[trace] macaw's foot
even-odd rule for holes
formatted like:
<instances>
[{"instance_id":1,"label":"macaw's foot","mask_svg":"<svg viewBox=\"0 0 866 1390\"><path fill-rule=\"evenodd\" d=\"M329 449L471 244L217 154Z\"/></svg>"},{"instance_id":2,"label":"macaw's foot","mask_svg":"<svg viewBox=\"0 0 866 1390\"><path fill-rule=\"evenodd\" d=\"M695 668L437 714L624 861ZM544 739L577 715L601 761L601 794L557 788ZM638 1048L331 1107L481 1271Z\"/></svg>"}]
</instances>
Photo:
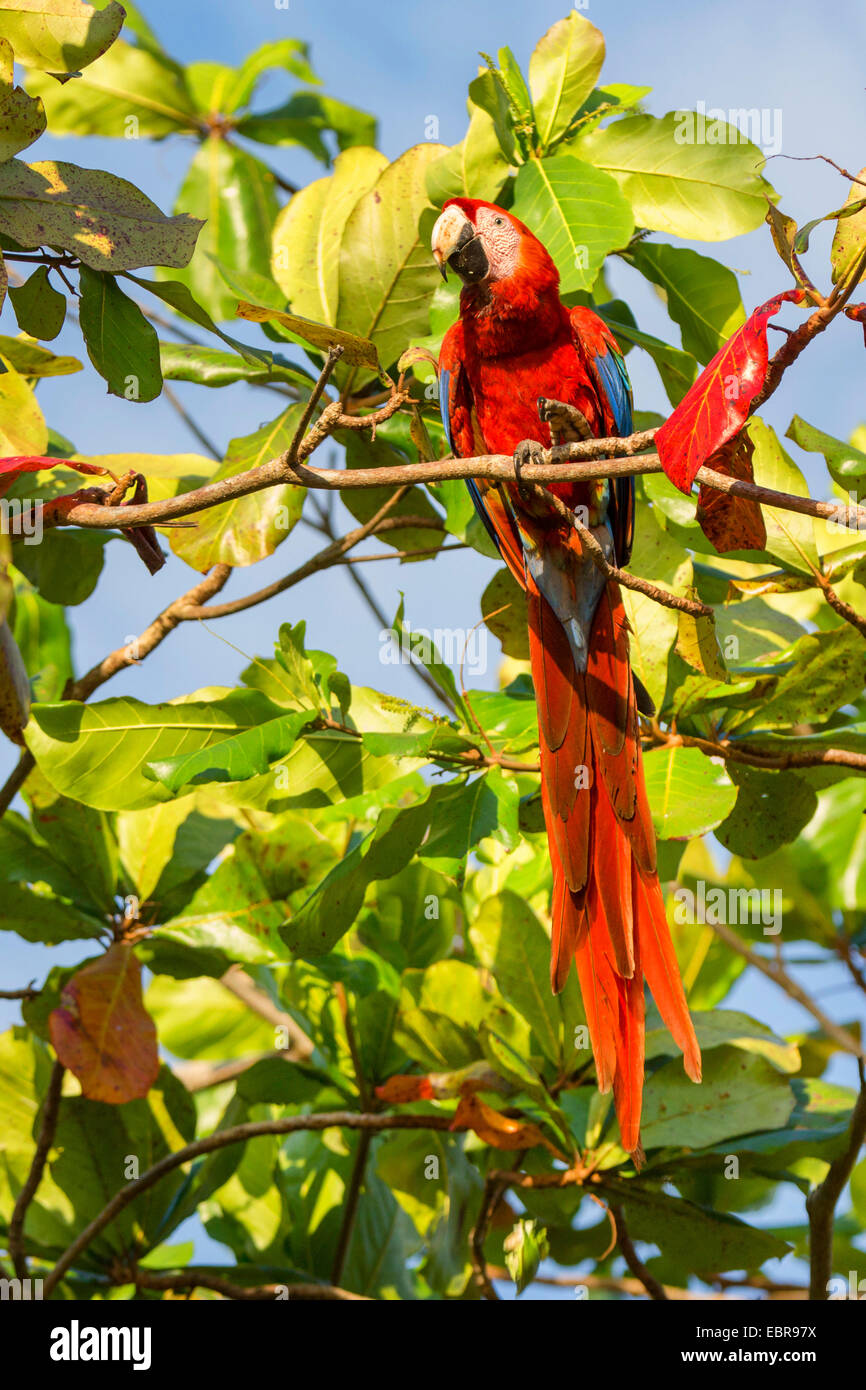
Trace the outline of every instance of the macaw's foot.
<instances>
[{"instance_id":1,"label":"macaw's foot","mask_svg":"<svg viewBox=\"0 0 866 1390\"><path fill-rule=\"evenodd\" d=\"M559 401L543 397L537 399L538 418L549 426L554 444L582 441L592 437L591 427L582 412L575 407Z\"/></svg>"},{"instance_id":2,"label":"macaw's foot","mask_svg":"<svg viewBox=\"0 0 866 1390\"><path fill-rule=\"evenodd\" d=\"M513 454L518 492L523 502L528 503L534 500L530 489L522 476L522 470L527 463L543 463L544 446L539 442L531 439L525 439L519 443Z\"/></svg>"}]
</instances>

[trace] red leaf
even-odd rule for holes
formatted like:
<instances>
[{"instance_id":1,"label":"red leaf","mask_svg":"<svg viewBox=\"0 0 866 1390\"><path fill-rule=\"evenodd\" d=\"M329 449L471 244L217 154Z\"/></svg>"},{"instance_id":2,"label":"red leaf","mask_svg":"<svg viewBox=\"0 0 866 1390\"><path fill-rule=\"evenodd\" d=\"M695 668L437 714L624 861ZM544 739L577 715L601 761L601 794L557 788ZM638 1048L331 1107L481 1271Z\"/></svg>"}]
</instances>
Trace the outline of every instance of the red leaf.
<instances>
[{"instance_id":1,"label":"red leaf","mask_svg":"<svg viewBox=\"0 0 866 1390\"><path fill-rule=\"evenodd\" d=\"M80 473L105 476L109 472L105 468L80 461L43 456L7 456L0 459L0 496L3 496L8 489L22 473L36 472L61 466L71 468Z\"/></svg>"},{"instance_id":2,"label":"red leaf","mask_svg":"<svg viewBox=\"0 0 866 1390\"><path fill-rule=\"evenodd\" d=\"M428 1076L405 1075L401 1074L392 1076L383 1084L374 1088L378 1098L389 1104L401 1104L432 1099L434 1094L433 1088Z\"/></svg>"},{"instance_id":3,"label":"red leaf","mask_svg":"<svg viewBox=\"0 0 866 1390\"><path fill-rule=\"evenodd\" d=\"M850 305L845 308L845 314L853 321L862 323L864 336L864 343L866 343L866 303L858 303L860 304Z\"/></svg>"},{"instance_id":4,"label":"red leaf","mask_svg":"<svg viewBox=\"0 0 866 1390\"><path fill-rule=\"evenodd\" d=\"M80 969L69 980L61 993L61 1005L49 1014L50 1038L58 1058L79 1079L84 1097L116 1105L145 1096L156 1079L159 1068L156 1029L142 1002L140 965L130 945L115 943L103 956Z\"/></svg>"},{"instance_id":5,"label":"red leaf","mask_svg":"<svg viewBox=\"0 0 866 1390\"><path fill-rule=\"evenodd\" d=\"M744 550L764 550L768 538L760 504L750 499L730 495L701 483L698 497L697 518L704 533L719 553ZM724 475L752 482L754 478L752 459L754 444L746 431L735 436L707 461L707 465Z\"/></svg>"},{"instance_id":6,"label":"red leaf","mask_svg":"<svg viewBox=\"0 0 866 1390\"><path fill-rule=\"evenodd\" d=\"M665 473L680 490L688 494L699 468L741 428L747 417L751 403L762 387L766 376L768 361L767 324L785 301L799 303L804 297L804 289L798 288L777 295L758 308L709 363L663 426L656 433L655 442Z\"/></svg>"}]
</instances>

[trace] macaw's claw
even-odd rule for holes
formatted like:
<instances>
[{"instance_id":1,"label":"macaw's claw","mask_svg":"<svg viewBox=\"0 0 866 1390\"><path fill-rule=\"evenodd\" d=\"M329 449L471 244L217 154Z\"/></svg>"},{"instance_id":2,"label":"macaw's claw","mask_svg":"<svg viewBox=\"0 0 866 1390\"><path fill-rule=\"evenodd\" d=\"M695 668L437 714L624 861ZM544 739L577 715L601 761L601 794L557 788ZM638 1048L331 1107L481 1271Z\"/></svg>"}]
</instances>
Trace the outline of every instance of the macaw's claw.
<instances>
[{"instance_id":1,"label":"macaw's claw","mask_svg":"<svg viewBox=\"0 0 866 1390\"><path fill-rule=\"evenodd\" d=\"M543 463L544 446L539 442L532 439L525 439L518 444L513 455L518 492L525 504L534 500L530 491L522 477L522 469L529 463Z\"/></svg>"},{"instance_id":2,"label":"macaw's claw","mask_svg":"<svg viewBox=\"0 0 866 1390\"><path fill-rule=\"evenodd\" d=\"M583 441L592 437L592 430L584 414L574 406L553 399L540 397L537 402L539 419L550 427L554 444Z\"/></svg>"}]
</instances>

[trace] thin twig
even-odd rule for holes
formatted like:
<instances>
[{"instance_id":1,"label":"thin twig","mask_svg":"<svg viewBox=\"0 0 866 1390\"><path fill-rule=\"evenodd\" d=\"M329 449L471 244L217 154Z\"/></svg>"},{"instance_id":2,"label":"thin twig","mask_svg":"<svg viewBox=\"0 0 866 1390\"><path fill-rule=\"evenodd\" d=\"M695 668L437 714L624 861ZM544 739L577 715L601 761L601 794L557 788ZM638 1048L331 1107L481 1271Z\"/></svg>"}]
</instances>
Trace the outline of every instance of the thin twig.
<instances>
[{"instance_id":1,"label":"thin twig","mask_svg":"<svg viewBox=\"0 0 866 1390\"><path fill-rule=\"evenodd\" d=\"M136 1266L127 1280L120 1271L117 1284L131 1282L138 1288L154 1291L184 1292L200 1288L210 1290L235 1301L277 1301L285 1299L289 1301L373 1301L367 1297L330 1284L305 1283L281 1285L271 1283L254 1286L236 1284L210 1271L189 1268L179 1273L156 1273Z\"/></svg>"},{"instance_id":2,"label":"thin twig","mask_svg":"<svg viewBox=\"0 0 866 1390\"><path fill-rule=\"evenodd\" d=\"M579 534L583 548L599 571L609 580L615 581L623 587L642 594L660 605L698 617L714 617L714 609L703 602L676 595L622 569L609 562L601 545L590 529L582 524L574 511L567 506L561 499L547 489L537 484L526 484L526 488L539 500L545 503L563 519L568 527Z\"/></svg>"},{"instance_id":3,"label":"thin twig","mask_svg":"<svg viewBox=\"0 0 866 1390\"><path fill-rule=\"evenodd\" d=\"M713 922L706 922L723 942L781 988L791 998L801 1005L818 1022L825 1033L834 1039L843 1050L862 1060L866 1055L857 1040L843 1028L826 1015L778 962L765 960L755 952L727 925Z\"/></svg>"},{"instance_id":4,"label":"thin twig","mask_svg":"<svg viewBox=\"0 0 866 1390\"><path fill-rule=\"evenodd\" d=\"M851 1117L848 1143L844 1152L832 1162L824 1179L807 1197L806 1204L810 1228L810 1301L826 1301L829 1297L829 1285L832 1273L834 1216L837 1203L850 1177L862 1146L866 1138L866 1078L861 1061L860 1070L861 1089Z\"/></svg>"},{"instance_id":5,"label":"thin twig","mask_svg":"<svg viewBox=\"0 0 866 1390\"><path fill-rule=\"evenodd\" d=\"M314 1043L297 1023L292 1016L275 1004L264 990L260 989L242 967L235 964L219 979L222 985L249 1008L276 1028L284 1030L292 1044L291 1055L283 1054L289 1060L309 1060L315 1049Z\"/></svg>"},{"instance_id":6,"label":"thin twig","mask_svg":"<svg viewBox=\"0 0 866 1390\"><path fill-rule=\"evenodd\" d=\"M618 1245L628 1267L632 1274L640 1281L652 1301L667 1301L668 1296L664 1288L647 1269L637 1254L626 1225L622 1206L611 1206L610 1211L616 1225Z\"/></svg>"},{"instance_id":7,"label":"thin twig","mask_svg":"<svg viewBox=\"0 0 866 1390\"><path fill-rule=\"evenodd\" d=\"M222 462L223 456L215 445L187 410L177 395L167 382L163 380L163 393L166 399L190 431L206 451L218 462Z\"/></svg>"},{"instance_id":8,"label":"thin twig","mask_svg":"<svg viewBox=\"0 0 866 1390\"><path fill-rule=\"evenodd\" d=\"M42 1118L36 1147L27 1178L17 1197L9 1225L7 1244L17 1278L24 1281L28 1276L28 1264L23 1242L24 1226L27 1210L38 1189L53 1140L57 1124L65 1067L58 1061L54 1061L42 1110Z\"/></svg>"},{"instance_id":9,"label":"thin twig","mask_svg":"<svg viewBox=\"0 0 866 1390\"><path fill-rule=\"evenodd\" d=\"M25 750L20 756L15 767L0 790L0 816L4 815L35 765L35 760L29 750Z\"/></svg>"},{"instance_id":10,"label":"thin twig","mask_svg":"<svg viewBox=\"0 0 866 1390\"><path fill-rule=\"evenodd\" d=\"M257 1137L279 1135L305 1131L323 1131L330 1128L342 1128L382 1132L392 1129L427 1129L443 1131L452 1129L453 1117L449 1114L366 1114L348 1111L286 1116L279 1119L249 1122L207 1135L166 1156L134 1180L125 1183L97 1216L82 1229L44 1280L43 1295L48 1298L79 1256L114 1218L142 1193L153 1186L168 1173L197 1158L235 1144L247 1142Z\"/></svg>"}]
</instances>

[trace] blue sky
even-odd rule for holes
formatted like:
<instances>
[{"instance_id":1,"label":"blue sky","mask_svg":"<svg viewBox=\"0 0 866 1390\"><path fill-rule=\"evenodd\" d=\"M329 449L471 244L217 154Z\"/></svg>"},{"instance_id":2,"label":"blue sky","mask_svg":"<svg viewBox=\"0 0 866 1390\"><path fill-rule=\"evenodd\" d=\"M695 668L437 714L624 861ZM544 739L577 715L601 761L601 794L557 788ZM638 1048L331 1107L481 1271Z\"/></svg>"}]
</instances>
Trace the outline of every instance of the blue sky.
<instances>
[{"instance_id":1,"label":"blue sky","mask_svg":"<svg viewBox=\"0 0 866 1390\"><path fill-rule=\"evenodd\" d=\"M716 7L687 0L660 0L654 5L628 0L592 1L580 10L605 33L608 54L603 79L653 86L646 107L655 114L697 105L780 111L784 155L826 154L856 172L866 145L866 103L861 59L866 49L866 12L856 0L842 0L829 10L808 0L730 0ZM464 135L466 85L476 72L478 51L510 45L524 66L536 41L566 10L565 0L437 0L437 4L388 0L369 6L324 0L292 0L286 9L269 0L211 0L206 4L143 0L142 10L177 59L236 62L263 41L292 35L308 41L324 89L379 116L381 147L390 158L424 138L426 117L437 115L443 142L455 143ZM353 680L419 698L422 691L409 672L379 665L378 627L360 603L345 571L337 568L271 603L204 630L187 625L142 665L115 678L104 695L131 694L153 702L210 684L234 684L243 661L222 637L249 654L268 654L280 622L307 618L309 644L334 651ZM64 430L82 453L199 450L164 400L143 407L108 397L89 365L86 374L43 384L39 395L50 423ZM790 373L765 414L783 433L793 413L842 438L866 419L866 360L861 330L845 321L814 344L798 370ZM79 672L142 629L171 598L196 581L192 572L172 557L161 574L150 580L130 548L113 544L97 595L75 613L76 666ZM399 568L391 562L364 567L364 575L387 615L393 614L402 588L412 627L470 628L479 618L478 599L495 566L472 552L444 556L433 564ZM42 138L37 154L107 168L132 179L168 211L193 149L181 138L160 143ZM847 194L848 183L825 165L775 158L766 169L785 210L801 223L837 207ZM694 245L737 269L747 310L789 284L764 228L734 242ZM257 427L271 404L245 387L227 391L182 388L182 398L220 445ZM755 981L737 991L735 1002L785 1030L808 1026L800 1007ZM301 527L253 576L233 576L231 597L277 577L318 547L319 539ZM625 268L615 269L613 287L630 299L643 330L676 339L654 293ZM18 944L6 952L3 985L21 985L59 959L78 959L79 947L58 951ZM650 360L635 351L629 358L638 409L665 409L667 403ZM832 968L812 987L832 990L827 1006L839 1019L855 1016L862 998ZM284 175L302 184L323 171L305 152L272 150L267 156ZM819 228L809 264L821 278L830 233ZM289 87L276 74L262 88L263 106L278 104ZM77 329L67 327L55 347L83 356ZM826 490L822 472L801 456L817 496ZM8 305L0 320L0 332L16 332ZM0 777L12 764L6 748L0 750ZM480 684L496 683L496 661ZM16 1014L0 1004L0 1023Z\"/></svg>"}]
</instances>

